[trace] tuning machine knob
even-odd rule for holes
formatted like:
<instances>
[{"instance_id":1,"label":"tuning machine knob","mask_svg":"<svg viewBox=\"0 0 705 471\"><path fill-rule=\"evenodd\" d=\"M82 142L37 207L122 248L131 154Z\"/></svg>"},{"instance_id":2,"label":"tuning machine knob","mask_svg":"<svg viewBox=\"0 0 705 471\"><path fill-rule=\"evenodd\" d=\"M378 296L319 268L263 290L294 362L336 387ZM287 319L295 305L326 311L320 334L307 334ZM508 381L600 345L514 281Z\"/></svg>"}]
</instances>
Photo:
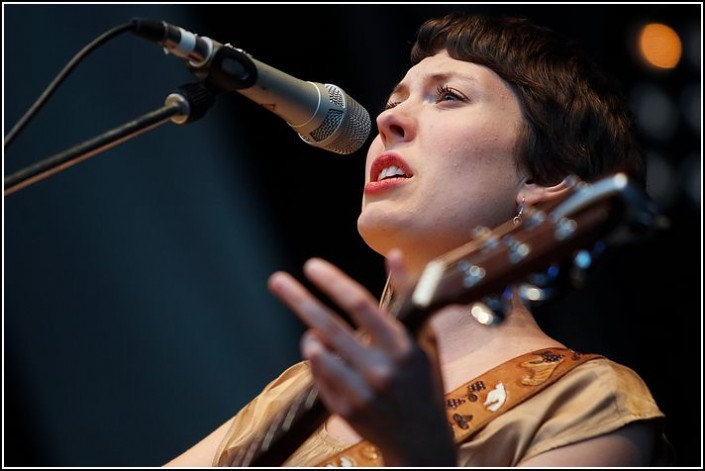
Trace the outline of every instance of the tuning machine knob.
<instances>
[{"instance_id":1,"label":"tuning machine knob","mask_svg":"<svg viewBox=\"0 0 705 471\"><path fill-rule=\"evenodd\" d=\"M510 288L506 288L501 295L487 296L480 302L473 303L470 308L471 315L481 324L489 326L493 325L497 325L503 322L506 316L507 309L509 308L512 292Z\"/></svg>"}]
</instances>

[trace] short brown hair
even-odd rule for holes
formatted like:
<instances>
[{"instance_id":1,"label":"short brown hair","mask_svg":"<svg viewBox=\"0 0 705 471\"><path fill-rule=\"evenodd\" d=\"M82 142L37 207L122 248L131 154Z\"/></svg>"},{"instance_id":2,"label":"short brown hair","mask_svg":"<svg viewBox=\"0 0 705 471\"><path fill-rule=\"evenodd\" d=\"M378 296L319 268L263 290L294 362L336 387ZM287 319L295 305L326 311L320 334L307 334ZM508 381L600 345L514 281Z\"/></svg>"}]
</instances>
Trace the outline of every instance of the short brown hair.
<instances>
[{"instance_id":1,"label":"short brown hair","mask_svg":"<svg viewBox=\"0 0 705 471\"><path fill-rule=\"evenodd\" d=\"M523 142L519 150L520 162L535 183L546 185L558 183L568 175L573 174L588 182L606 174L623 170L643 186L645 179L645 163L634 136L632 114L628 107L617 82L606 74L575 44L553 31L522 18L504 18L453 13L446 16L426 21L419 29L411 54L413 64L444 49L454 58L479 64L490 68L509 84L519 96L526 125Z\"/></svg>"}]
</instances>

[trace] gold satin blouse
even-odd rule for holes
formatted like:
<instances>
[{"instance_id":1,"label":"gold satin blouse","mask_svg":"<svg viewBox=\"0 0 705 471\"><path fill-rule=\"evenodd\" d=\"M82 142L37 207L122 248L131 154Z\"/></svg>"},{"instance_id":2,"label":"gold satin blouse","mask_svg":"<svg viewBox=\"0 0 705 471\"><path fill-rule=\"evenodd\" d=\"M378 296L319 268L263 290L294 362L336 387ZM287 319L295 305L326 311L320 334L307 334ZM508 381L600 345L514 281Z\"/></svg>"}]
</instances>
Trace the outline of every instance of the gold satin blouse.
<instances>
[{"instance_id":1,"label":"gold satin blouse","mask_svg":"<svg viewBox=\"0 0 705 471\"><path fill-rule=\"evenodd\" d=\"M522 403L497 416L468 441L459 445L459 466L481 466L508 467L546 451L611 432L634 421L655 419L662 423L664 417L642 379L633 370L601 357L579 365L556 382ZM310 372L306 361L292 366L264 388L262 392L236 415L214 458L213 466L228 466L237 450L252 434L261 433L262 427L310 380ZM347 448L350 444L343 444L328 435L324 427L320 427L282 466L305 467L315 466L326 458ZM658 456L658 462L665 458Z\"/></svg>"}]
</instances>

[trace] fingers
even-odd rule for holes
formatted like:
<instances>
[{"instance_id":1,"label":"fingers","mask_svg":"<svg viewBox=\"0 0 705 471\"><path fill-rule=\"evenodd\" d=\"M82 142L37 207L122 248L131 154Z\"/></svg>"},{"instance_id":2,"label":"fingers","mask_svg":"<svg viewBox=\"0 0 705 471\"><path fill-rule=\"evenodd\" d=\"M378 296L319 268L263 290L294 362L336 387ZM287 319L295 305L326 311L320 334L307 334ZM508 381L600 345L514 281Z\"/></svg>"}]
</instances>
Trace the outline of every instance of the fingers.
<instances>
[{"instance_id":1,"label":"fingers","mask_svg":"<svg viewBox=\"0 0 705 471\"><path fill-rule=\"evenodd\" d=\"M310 328L303 337L301 347L302 354L309 362L323 400L330 411L355 424L362 417L376 419L380 414L387 415L398 406L396 398L400 395L404 398L417 382L420 374L428 374L428 360L404 326L386 312L379 309L377 300L362 286L331 264L319 259L310 259L303 268L307 278L343 310L361 329L356 330L341 319L336 312L318 299L296 279L284 272L273 273L269 281L270 290L279 298ZM399 283L407 283L400 252L390 254L388 266L391 277ZM365 425L367 431L375 436L380 433ZM360 330L366 334L364 338L360 336ZM413 406L406 409L414 410Z\"/></svg>"},{"instance_id":2,"label":"fingers","mask_svg":"<svg viewBox=\"0 0 705 471\"><path fill-rule=\"evenodd\" d=\"M362 286L350 278L335 266L321 259L314 258L307 261L304 267L304 273L319 289L327 295L346 311L357 325L370 335L373 341L383 348L392 349L399 340L400 330L399 326L393 323L386 313L380 312L377 300Z\"/></svg>"},{"instance_id":3,"label":"fingers","mask_svg":"<svg viewBox=\"0 0 705 471\"><path fill-rule=\"evenodd\" d=\"M323 343L317 338L315 334L309 331L302 337L301 348L304 358L309 360L312 372L317 381L321 397L330 411L340 415L346 415L349 411L351 403L358 404L364 401L369 395L369 390L362 377L339 357L327 349Z\"/></svg>"},{"instance_id":4,"label":"fingers","mask_svg":"<svg viewBox=\"0 0 705 471\"><path fill-rule=\"evenodd\" d=\"M414 347L413 339L402 324L379 309L377 300L361 285L354 281L333 265L320 259L311 259L304 265L304 272L314 285L326 294L349 315L360 328L357 332L346 323L333 311L320 301L292 276L283 272L277 272L270 277L269 287L300 319L303 323L309 326L326 348L344 359L347 364L372 383L384 383L386 377L393 372L396 363L401 363ZM402 273L400 257L396 257L392 267L398 275Z\"/></svg>"},{"instance_id":5,"label":"fingers","mask_svg":"<svg viewBox=\"0 0 705 471\"><path fill-rule=\"evenodd\" d=\"M347 358L359 355L362 348L357 341L351 328L307 290L303 285L286 272L276 272L269 279L269 289L290 308L300 319L304 323L315 331L319 332L322 339L337 352Z\"/></svg>"}]
</instances>

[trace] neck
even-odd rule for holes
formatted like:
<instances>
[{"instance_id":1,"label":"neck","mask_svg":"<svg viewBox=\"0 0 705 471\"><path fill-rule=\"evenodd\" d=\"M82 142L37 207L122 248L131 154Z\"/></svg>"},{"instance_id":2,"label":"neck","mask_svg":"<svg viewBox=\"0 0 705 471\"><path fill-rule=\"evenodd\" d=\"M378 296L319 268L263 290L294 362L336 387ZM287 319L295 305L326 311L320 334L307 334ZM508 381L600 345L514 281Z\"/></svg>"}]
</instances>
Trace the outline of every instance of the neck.
<instances>
[{"instance_id":1,"label":"neck","mask_svg":"<svg viewBox=\"0 0 705 471\"><path fill-rule=\"evenodd\" d=\"M551 338L541 330L528 310L515 296L503 322L498 325L488 326L478 323L470 314L470 306L453 305L443 309L430 320L430 324L434 331L438 342L438 351L446 392L454 389L469 378L475 377L505 361L532 350L549 347L562 347L563 345Z\"/></svg>"},{"instance_id":2,"label":"neck","mask_svg":"<svg viewBox=\"0 0 705 471\"><path fill-rule=\"evenodd\" d=\"M488 326L479 323L471 314L472 303L466 305L450 304L440 309L431 316L427 324L432 329L438 351L437 353L443 376L446 391L450 391L461 384L510 359L537 349L564 346L544 333L535 321L532 314L523 303L515 291L508 303L503 321L497 325ZM409 265L409 258L405 257L405 270L410 279L418 279L420 273L417 267L428 263L427 258L417 265ZM386 295L382 301L386 305L391 297L397 295L385 290Z\"/></svg>"}]
</instances>

